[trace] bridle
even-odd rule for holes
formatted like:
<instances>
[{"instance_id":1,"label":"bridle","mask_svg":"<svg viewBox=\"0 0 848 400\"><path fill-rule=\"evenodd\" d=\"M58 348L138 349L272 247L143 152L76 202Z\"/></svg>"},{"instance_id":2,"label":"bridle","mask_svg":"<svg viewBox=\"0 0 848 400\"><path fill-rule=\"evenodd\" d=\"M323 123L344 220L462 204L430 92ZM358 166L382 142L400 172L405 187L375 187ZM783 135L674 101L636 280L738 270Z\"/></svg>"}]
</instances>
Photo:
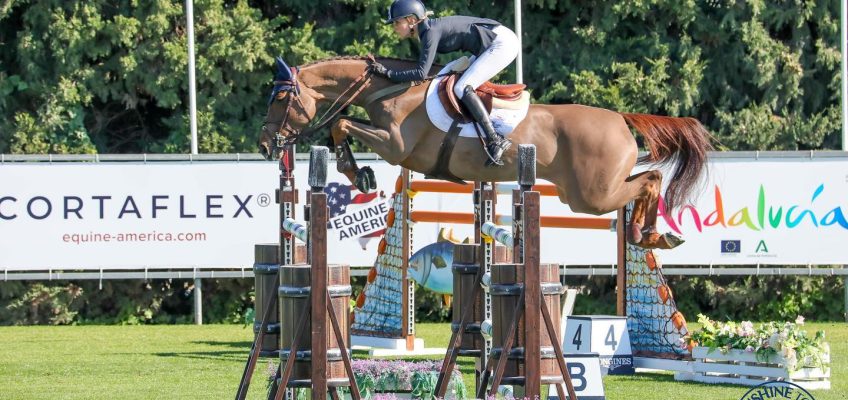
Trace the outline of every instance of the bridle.
<instances>
[{"instance_id":1,"label":"bridle","mask_svg":"<svg viewBox=\"0 0 848 400\"><path fill-rule=\"evenodd\" d=\"M347 107L353 102L369 83L373 72L369 66L343 91L324 113L317 120L311 119L308 126L300 131L291 127L288 120L293 101L297 102L303 113L306 109L300 97L300 83L298 79L299 68L291 67L291 80L284 80L274 81L275 87L280 86L279 90L275 92L271 101L283 100L282 92L286 93L285 97L287 101L283 117L275 134L273 154L275 150L282 149L289 145L295 144L301 140L310 137L330 123ZM262 133L268 133L267 125L268 121L262 127ZM348 96L346 101L339 103L344 96ZM375 62L374 58L369 56L370 61Z\"/></svg>"}]
</instances>

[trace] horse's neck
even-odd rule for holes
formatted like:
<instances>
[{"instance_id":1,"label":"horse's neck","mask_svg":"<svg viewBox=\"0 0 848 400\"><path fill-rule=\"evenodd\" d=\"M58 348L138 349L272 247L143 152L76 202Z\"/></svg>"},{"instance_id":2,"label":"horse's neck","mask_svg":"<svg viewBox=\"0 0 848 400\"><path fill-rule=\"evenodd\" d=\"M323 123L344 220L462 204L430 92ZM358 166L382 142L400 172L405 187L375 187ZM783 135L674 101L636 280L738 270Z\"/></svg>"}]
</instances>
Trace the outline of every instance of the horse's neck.
<instances>
[{"instance_id":1,"label":"horse's neck","mask_svg":"<svg viewBox=\"0 0 848 400\"><path fill-rule=\"evenodd\" d=\"M367 65L364 61L354 60L339 61L322 63L303 70L301 78L306 85L325 97L321 100L331 102L335 101L344 94L345 99L359 88L360 84L353 85L357 78L362 76ZM360 97L371 91L367 86L358 97Z\"/></svg>"},{"instance_id":2,"label":"horse's neck","mask_svg":"<svg viewBox=\"0 0 848 400\"><path fill-rule=\"evenodd\" d=\"M325 97L320 101L327 102L334 102L344 94L342 101L347 100L362 84L353 85L356 80L362 76L368 65L365 60L341 60L318 64L302 71L304 83ZM365 107L368 96L395 84L388 80L372 76L365 84L361 91L354 100L352 104Z\"/></svg>"}]
</instances>

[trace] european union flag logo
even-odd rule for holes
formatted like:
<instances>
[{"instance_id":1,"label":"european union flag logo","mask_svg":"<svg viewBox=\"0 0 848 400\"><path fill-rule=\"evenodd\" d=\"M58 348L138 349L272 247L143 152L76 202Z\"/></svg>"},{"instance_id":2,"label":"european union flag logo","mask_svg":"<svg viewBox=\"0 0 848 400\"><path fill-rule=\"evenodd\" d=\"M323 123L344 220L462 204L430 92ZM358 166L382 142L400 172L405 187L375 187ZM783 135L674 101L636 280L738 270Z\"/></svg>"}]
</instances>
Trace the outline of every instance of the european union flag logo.
<instances>
[{"instance_id":1,"label":"european union flag logo","mask_svg":"<svg viewBox=\"0 0 848 400\"><path fill-rule=\"evenodd\" d=\"M741 240L721 240L721 253L740 253L741 249Z\"/></svg>"}]
</instances>

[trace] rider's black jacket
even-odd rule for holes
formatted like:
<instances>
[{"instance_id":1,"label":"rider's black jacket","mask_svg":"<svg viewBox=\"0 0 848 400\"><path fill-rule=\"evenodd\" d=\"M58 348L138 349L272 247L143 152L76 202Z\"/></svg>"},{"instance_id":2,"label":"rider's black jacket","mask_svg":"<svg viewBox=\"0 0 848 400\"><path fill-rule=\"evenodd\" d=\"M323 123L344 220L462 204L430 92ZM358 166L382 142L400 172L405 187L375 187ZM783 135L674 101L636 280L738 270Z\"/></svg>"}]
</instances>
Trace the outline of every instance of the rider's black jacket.
<instances>
[{"instance_id":1,"label":"rider's black jacket","mask_svg":"<svg viewBox=\"0 0 848 400\"><path fill-rule=\"evenodd\" d=\"M491 30L500 25L496 20L464 16L448 16L434 19L427 19L419 23L418 27L421 49L417 67L412 69L400 71L388 70L388 78L396 82L421 81L426 77L434 61L436 53L447 53L455 51L468 51L479 57L490 45L497 35Z\"/></svg>"}]
</instances>

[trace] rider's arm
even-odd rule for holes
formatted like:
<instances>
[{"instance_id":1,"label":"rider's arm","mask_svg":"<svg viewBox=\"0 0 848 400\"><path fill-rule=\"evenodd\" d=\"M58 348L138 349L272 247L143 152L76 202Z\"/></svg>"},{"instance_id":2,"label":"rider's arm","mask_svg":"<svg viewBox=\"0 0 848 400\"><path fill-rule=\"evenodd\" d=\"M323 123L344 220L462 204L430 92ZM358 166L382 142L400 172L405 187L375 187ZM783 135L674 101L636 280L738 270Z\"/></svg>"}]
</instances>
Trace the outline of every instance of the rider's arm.
<instances>
[{"instance_id":1,"label":"rider's arm","mask_svg":"<svg viewBox=\"0 0 848 400\"><path fill-rule=\"evenodd\" d=\"M422 81L426 78L428 73L434 62L437 51L438 43L438 37L434 29L430 29L421 36L421 51L419 56L418 65L414 68L406 70L397 71L393 70L388 70L388 78L395 82Z\"/></svg>"}]
</instances>

